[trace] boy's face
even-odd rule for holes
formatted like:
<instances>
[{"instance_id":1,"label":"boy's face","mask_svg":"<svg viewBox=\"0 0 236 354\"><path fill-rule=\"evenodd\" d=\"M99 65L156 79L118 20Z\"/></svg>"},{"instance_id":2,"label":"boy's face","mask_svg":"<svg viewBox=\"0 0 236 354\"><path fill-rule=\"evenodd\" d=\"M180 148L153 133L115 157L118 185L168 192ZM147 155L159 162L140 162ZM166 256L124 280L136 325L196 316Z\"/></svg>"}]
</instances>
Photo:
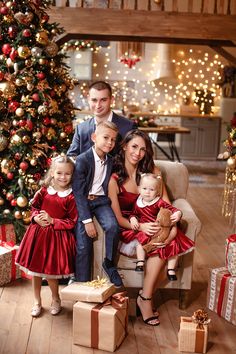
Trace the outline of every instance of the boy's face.
<instances>
[{"instance_id":1,"label":"boy's face","mask_svg":"<svg viewBox=\"0 0 236 354\"><path fill-rule=\"evenodd\" d=\"M92 134L92 141L94 142L95 146L95 150L99 157L102 157L109 153L113 148L114 148L117 136L117 132L109 128L103 127L101 130L95 131L96 132Z\"/></svg>"},{"instance_id":2,"label":"boy's face","mask_svg":"<svg viewBox=\"0 0 236 354\"><path fill-rule=\"evenodd\" d=\"M101 90L97 90L93 88L89 91L88 100L88 102L91 110L95 116L102 119L103 118L107 118L110 112L112 100L112 97L111 97L108 89Z\"/></svg>"}]
</instances>

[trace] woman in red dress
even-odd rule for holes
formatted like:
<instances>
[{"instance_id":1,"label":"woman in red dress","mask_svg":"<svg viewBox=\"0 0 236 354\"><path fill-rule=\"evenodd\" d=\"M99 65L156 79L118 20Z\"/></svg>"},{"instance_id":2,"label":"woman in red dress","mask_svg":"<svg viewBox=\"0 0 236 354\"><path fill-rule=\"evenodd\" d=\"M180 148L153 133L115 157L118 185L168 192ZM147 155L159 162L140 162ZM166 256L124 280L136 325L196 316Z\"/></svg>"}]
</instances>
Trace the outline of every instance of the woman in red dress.
<instances>
[{"instance_id":1,"label":"woman in red dress","mask_svg":"<svg viewBox=\"0 0 236 354\"><path fill-rule=\"evenodd\" d=\"M75 163L68 157L60 156L53 159L51 166L43 182L43 186L35 195L31 204L31 222L25 234L16 257L16 262L24 272L32 276L32 281L34 296L34 305L31 311L31 315L35 317L39 316L42 310L41 295L41 289L42 277L46 278L52 293L51 314L55 315L59 313L61 309L61 303L59 295L58 283L58 279L72 276L74 274L75 252L76 247L73 230L77 220L77 211L76 206L70 185Z\"/></svg>"},{"instance_id":2,"label":"woman in red dress","mask_svg":"<svg viewBox=\"0 0 236 354\"><path fill-rule=\"evenodd\" d=\"M121 228L122 241L128 243L134 240L135 236L133 232L124 232L132 230L129 218L132 212L138 196L138 186L140 179L142 173L149 173L160 174L160 170L155 165L153 159L153 152L151 142L147 134L139 130L134 130L127 133L121 145L120 152L115 156L114 167L115 172L111 177L109 185L109 196L112 203L112 207ZM158 256L158 252L154 252L150 253L146 263L146 270L143 284L143 288L137 299L137 307L138 313L141 313L144 323L154 326L159 324L158 314L153 313L152 304L151 299L156 289L156 285L162 269L166 261ZM156 234L160 228L156 222L149 222L147 223L140 223L139 230L150 236ZM176 211L171 216L172 223L175 223L181 218L181 211ZM162 198L169 203L170 203L165 186L163 184L163 189Z\"/></svg>"}]
</instances>

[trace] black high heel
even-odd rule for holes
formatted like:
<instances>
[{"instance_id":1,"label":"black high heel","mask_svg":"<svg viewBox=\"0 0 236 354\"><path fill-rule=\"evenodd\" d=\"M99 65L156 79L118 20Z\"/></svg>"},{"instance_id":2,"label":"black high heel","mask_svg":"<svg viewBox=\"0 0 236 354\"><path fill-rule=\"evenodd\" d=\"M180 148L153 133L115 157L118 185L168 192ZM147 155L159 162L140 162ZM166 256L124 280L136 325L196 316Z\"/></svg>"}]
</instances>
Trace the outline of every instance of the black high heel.
<instances>
[{"instance_id":1,"label":"black high heel","mask_svg":"<svg viewBox=\"0 0 236 354\"><path fill-rule=\"evenodd\" d=\"M176 274L171 274L170 275L170 271L173 271L175 273L175 269L167 269L167 276L170 281L176 281L177 279L177 278Z\"/></svg>"},{"instance_id":2,"label":"black high heel","mask_svg":"<svg viewBox=\"0 0 236 354\"><path fill-rule=\"evenodd\" d=\"M135 271L139 272L143 272L144 270L144 266L145 260L140 260L133 262L136 263L136 266ZM140 263L142 263L142 265L137 265Z\"/></svg>"},{"instance_id":3,"label":"black high heel","mask_svg":"<svg viewBox=\"0 0 236 354\"><path fill-rule=\"evenodd\" d=\"M144 319L140 308L136 299L136 316L139 317L141 315L143 322L148 325L153 326L157 326L161 323L160 322L158 319L158 316L152 316L146 319ZM147 298L143 297L140 293L138 296L139 297L143 300L146 301L151 301L152 298ZM154 320L157 320L157 322L156 323L152 323L150 322Z\"/></svg>"}]
</instances>

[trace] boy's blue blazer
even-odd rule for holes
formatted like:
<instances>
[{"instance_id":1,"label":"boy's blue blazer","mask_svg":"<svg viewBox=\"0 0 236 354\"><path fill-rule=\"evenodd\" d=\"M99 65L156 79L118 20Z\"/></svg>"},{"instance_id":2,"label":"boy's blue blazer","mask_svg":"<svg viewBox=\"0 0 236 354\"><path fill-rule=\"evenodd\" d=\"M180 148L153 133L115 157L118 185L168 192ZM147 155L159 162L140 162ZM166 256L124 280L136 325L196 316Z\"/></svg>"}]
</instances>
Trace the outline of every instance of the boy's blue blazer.
<instances>
[{"instance_id":1,"label":"boy's blue blazer","mask_svg":"<svg viewBox=\"0 0 236 354\"><path fill-rule=\"evenodd\" d=\"M76 160L74 174L73 172L72 187L73 191L78 211L79 215L79 222L93 217L90 210L88 197L90 189L91 189L93 181L95 170L95 162L93 152L91 147L90 149L79 155ZM107 197L108 193L108 185L109 181L112 171L112 157L107 154L107 158L106 162L107 166L106 176L104 181L102 185L104 192Z\"/></svg>"}]
</instances>

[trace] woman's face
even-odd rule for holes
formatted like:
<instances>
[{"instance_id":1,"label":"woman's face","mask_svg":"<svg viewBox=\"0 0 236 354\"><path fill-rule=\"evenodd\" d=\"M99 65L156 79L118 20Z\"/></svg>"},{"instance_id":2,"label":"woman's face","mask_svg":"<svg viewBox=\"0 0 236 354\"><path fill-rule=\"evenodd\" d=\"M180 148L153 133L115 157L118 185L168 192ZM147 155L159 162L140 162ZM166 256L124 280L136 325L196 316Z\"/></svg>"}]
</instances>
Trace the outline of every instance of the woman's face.
<instances>
[{"instance_id":1,"label":"woman's face","mask_svg":"<svg viewBox=\"0 0 236 354\"><path fill-rule=\"evenodd\" d=\"M134 136L133 139L128 142L124 148L125 154L125 160L132 164L132 165L136 165L142 160L145 155L146 151L146 146L145 142L142 137L138 136Z\"/></svg>"}]
</instances>

